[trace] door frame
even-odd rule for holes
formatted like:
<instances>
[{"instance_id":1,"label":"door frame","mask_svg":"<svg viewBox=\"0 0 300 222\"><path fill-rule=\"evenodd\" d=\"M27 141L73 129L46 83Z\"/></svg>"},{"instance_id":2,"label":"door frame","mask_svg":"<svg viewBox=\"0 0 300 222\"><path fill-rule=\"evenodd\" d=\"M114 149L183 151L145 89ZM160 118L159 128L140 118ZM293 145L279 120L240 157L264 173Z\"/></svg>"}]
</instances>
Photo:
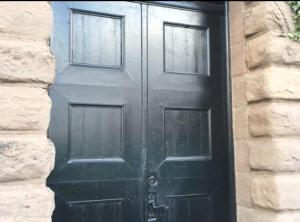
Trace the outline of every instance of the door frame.
<instances>
[{"instance_id":1,"label":"door frame","mask_svg":"<svg viewBox=\"0 0 300 222\"><path fill-rule=\"evenodd\" d=\"M225 81L225 85L223 90L226 92L225 105L227 114L225 118L226 122L225 123L225 127L227 128L226 139L226 144L228 148L229 174L229 178L230 200L229 198L230 204L230 220L233 222L237 222L237 212L236 205L237 207L236 198L235 172L235 159L234 152L233 131L233 127L232 122L233 124L232 101L232 87L230 63L231 54L230 49L230 23L229 17L230 13L229 8L229 1L225 1L225 10L224 8L225 16L225 61L226 65L225 76L226 80Z\"/></svg>"}]
</instances>

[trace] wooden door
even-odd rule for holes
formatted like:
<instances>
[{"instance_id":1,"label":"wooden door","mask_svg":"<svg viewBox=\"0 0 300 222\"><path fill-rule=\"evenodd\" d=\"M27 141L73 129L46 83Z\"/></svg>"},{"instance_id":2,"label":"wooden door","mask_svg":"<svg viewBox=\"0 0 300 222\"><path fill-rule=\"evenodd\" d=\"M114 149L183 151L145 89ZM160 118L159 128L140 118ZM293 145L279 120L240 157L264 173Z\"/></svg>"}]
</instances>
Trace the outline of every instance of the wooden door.
<instances>
[{"instance_id":1,"label":"wooden door","mask_svg":"<svg viewBox=\"0 0 300 222\"><path fill-rule=\"evenodd\" d=\"M157 205L161 206L162 216L161 220L178 222L220 222L228 221L229 214L228 175L228 148L225 142L226 134L225 121L226 107L224 102L225 98L223 88L225 73L223 54L224 47L221 24L224 18L215 14L209 14L201 12L154 6L148 6L148 96L148 123L148 173L152 179L149 183L148 192L156 196Z\"/></svg>"},{"instance_id":2,"label":"wooden door","mask_svg":"<svg viewBox=\"0 0 300 222\"><path fill-rule=\"evenodd\" d=\"M56 146L56 159L55 168L48 179L48 185L55 193L56 206L52 222L230 222L230 174L227 120L227 106L224 13L223 5L195 2L111 2L53 2L54 28L51 46L56 58L56 75L55 82L50 88L50 96L53 104L49 132L49 136Z\"/></svg>"},{"instance_id":3,"label":"wooden door","mask_svg":"<svg viewBox=\"0 0 300 222\"><path fill-rule=\"evenodd\" d=\"M74 222L92 222L105 221L109 222L128 221L139 221L141 216L141 197L139 189L141 169L141 60L136 58L141 58L141 15L140 4L125 2L53 2L54 22L54 35L52 41L52 46L56 59L56 77L54 85L50 89L50 95L53 103L49 135L56 147L56 159L55 168L48 180L48 184L55 192L56 207L54 212L53 221Z\"/></svg>"}]
</instances>

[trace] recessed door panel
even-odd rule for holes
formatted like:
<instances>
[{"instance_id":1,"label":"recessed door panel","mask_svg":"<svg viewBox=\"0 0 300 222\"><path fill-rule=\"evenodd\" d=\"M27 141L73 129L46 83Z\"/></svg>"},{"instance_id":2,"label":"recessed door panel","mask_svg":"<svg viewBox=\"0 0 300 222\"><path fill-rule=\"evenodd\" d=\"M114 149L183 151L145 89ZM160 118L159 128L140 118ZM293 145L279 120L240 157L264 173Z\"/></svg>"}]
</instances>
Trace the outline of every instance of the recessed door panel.
<instances>
[{"instance_id":1,"label":"recessed door panel","mask_svg":"<svg viewBox=\"0 0 300 222\"><path fill-rule=\"evenodd\" d=\"M164 143L166 158L211 158L210 123L210 114L209 110L187 109L168 108L164 110Z\"/></svg>"},{"instance_id":2,"label":"recessed door panel","mask_svg":"<svg viewBox=\"0 0 300 222\"><path fill-rule=\"evenodd\" d=\"M79 160L88 159L89 161L101 159L110 159L108 158L122 159L123 153L123 121L123 113L122 106L96 106L73 104L69 106L70 124L70 161L74 162Z\"/></svg>"},{"instance_id":3,"label":"recessed door panel","mask_svg":"<svg viewBox=\"0 0 300 222\"><path fill-rule=\"evenodd\" d=\"M208 50L208 28L204 27L198 26L181 25L173 23L164 23L164 52L165 68L164 66L166 72L175 73L202 74L207 74L208 68L208 56L207 58Z\"/></svg>"},{"instance_id":4,"label":"recessed door panel","mask_svg":"<svg viewBox=\"0 0 300 222\"><path fill-rule=\"evenodd\" d=\"M121 67L123 58L123 46L122 42L124 37L123 34L124 26L123 17L115 17L102 14L92 13L88 13L77 11L71 11L71 61L73 64L90 65L106 67Z\"/></svg>"}]
</instances>

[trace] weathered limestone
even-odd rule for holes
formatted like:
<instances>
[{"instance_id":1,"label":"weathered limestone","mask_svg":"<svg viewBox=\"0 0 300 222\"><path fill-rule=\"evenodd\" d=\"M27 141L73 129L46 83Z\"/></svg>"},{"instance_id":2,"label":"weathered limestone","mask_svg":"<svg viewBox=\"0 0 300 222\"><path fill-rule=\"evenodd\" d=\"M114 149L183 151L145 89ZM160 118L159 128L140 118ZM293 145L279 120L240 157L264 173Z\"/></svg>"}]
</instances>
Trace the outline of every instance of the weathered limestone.
<instances>
[{"instance_id":1,"label":"weathered limestone","mask_svg":"<svg viewBox=\"0 0 300 222\"><path fill-rule=\"evenodd\" d=\"M18 217L20 216L13 217L1 216L0 214L0 221L11 222L25 222L24 217ZM26 217L26 222L50 222L52 221L51 217Z\"/></svg>"},{"instance_id":2,"label":"weathered limestone","mask_svg":"<svg viewBox=\"0 0 300 222\"><path fill-rule=\"evenodd\" d=\"M255 205L265 208L268 208L274 210L300 210L300 191L299 187L300 181L300 174L277 175L270 174L272 175L266 174L255 174L252 179L251 192L251 196L253 201Z\"/></svg>"},{"instance_id":3,"label":"weathered limestone","mask_svg":"<svg viewBox=\"0 0 300 222\"><path fill-rule=\"evenodd\" d=\"M236 177L236 201L239 206L250 207L252 207L251 195L250 191L252 190L250 189L251 183L251 174L249 173L241 173L237 172L235 173Z\"/></svg>"},{"instance_id":4,"label":"weathered limestone","mask_svg":"<svg viewBox=\"0 0 300 222\"><path fill-rule=\"evenodd\" d=\"M288 135L293 136L300 135L300 124L299 126L300 118L300 103L296 102L272 102L268 101L266 102L262 102L251 105L249 109L249 128L251 135L256 136L279 136Z\"/></svg>"},{"instance_id":5,"label":"weathered limestone","mask_svg":"<svg viewBox=\"0 0 300 222\"><path fill-rule=\"evenodd\" d=\"M235 133L235 139L245 139L249 138L248 119L248 107L246 106L240 106L242 107L235 108L233 111L234 118L233 119L233 129Z\"/></svg>"},{"instance_id":6,"label":"weathered limestone","mask_svg":"<svg viewBox=\"0 0 300 222\"><path fill-rule=\"evenodd\" d=\"M232 94L234 95L232 99L233 107L234 108L242 107L246 107L247 105L247 80L245 75L241 75L234 78L234 81L232 81Z\"/></svg>"},{"instance_id":7,"label":"weathered limestone","mask_svg":"<svg viewBox=\"0 0 300 222\"><path fill-rule=\"evenodd\" d=\"M236 173L250 173L249 154L249 143L248 139L244 139L239 140L236 140L234 144L235 146L235 167Z\"/></svg>"},{"instance_id":8,"label":"weathered limestone","mask_svg":"<svg viewBox=\"0 0 300 222\"><path fill-rule=\"evenodd\" d=\"M231 65L232 75L240 75L246 72L246 58L244 52L246 48L245 44L242 41L241 43L234 45L231 48L231 56L232 60L231 61Z\"/></svg>"},{"instance_id":9,"label":"weathered limestone","mask_svg":"<svg viewBox=\"0 0 300 222\"><path fill-rule=\"evenodd\" d=\"M250 222L250 221L252 217L253 212L253 208L251 207L246 207L238 205L237 208L237 222Z\"/></svg>"},{"instance_id":10,"label":"weathered limestone","mask_svg":"<svg viewBox=\"0 0 300 222\"><path fill-rule=\"evenodd\" d=\"M247 40L247 67L250 69L254 69L260 67L266 67L272 64L300 66L300 57L299 53L300 49L300 44L296 42L292 41L286 37L279 37L275 36L271 33L265 33L267 34L260 35L255 38Z\"/></svg>"},{"instance_id":11,"label":"weathered limestone","mask_svg":"<svg viewBox=\"0 0 300 222\"><path fill-rule=\"evenodd\" d=\"M300 43L292 41L286 37L288 32L293 29L292 13L286 2L249 1L245 2L230 3L231 38L231 63L233 106L233 123L235 151L236 185L237 209L237 216L238 222L300 222L300 125Z\"/></svg>"},{"instance_id":12,"label":"weathered limestone","mask_svg":"<svg viewBox=\"0 0 300 222\"><path fill-rule=\"evenodd\" d=\"M33 184L24 184L20 185L0 185L0 219L8 217L13 218L21 218L15 221L20 220L22 218L24 222L31 218L46 218L40 221L51 221L50 219L54 206L53 201L49 200L53 199L53 193L45 185Z\"/></svg>"},{"instance_id":13,"label":"weathered limestone","mask_svg":"<svg viewBox=\"0 0 300 222\"><path fill-rule=\"evenodd\" d=\"M51 7L46 1L42 2L25 2L25 0L22 4L19 2L0 2L0 37L5 36L10 38L31 40L38 41L43 41L46 45L51 34L52 18Z\"/></svg>"},{"instance_id":14,"label":"weathered limestone","mask_svg":"<svg viewBox=\"0 0 300 222\"><path fill-rule=\"evenodd\" d=\"M18 180L23 180L38 179L45 180L50 173L54 165L53 161L54 149L53 144L44 136L6 136L2 136L0 139L0 182L8 182Z\"/></svg>"},{"instance_id":15,"label":"weathered limestone","mask_svg":"<svg viewBox=\"0 0 300 222\"><path fill-rule=\"evenodd\" d=\"M250 149L249 154L249 158L251 167L256 170L262 170L278 172L300 172L300 151L299 146L300 142L300 138L267 138L263 137L254 139L249 142Z\"/></svg>"},{"instance_id":16,"label":"weathered limestone","mask_svg":"<svg viewBox=\"0 0 300 222\"><path fill-rule=\"evenodd\" d=\"M55 69L54 59L49 47L49 40L51 32L52 18L51 8L47 2L0 2L0 61L1 65L0 76L0 170L0 222L51 222L51 217L54 206L54 199L53 192L46 187L46 179L54 165L54 146L47 138L47 130L49 122L51 103L47 91L48 85L52 83Z\"/></svg>"},{"instance_id":17,"label":"weathered limestone","mask_svg":"<svg viewBox=\"0 0 300 222\"><path fill-rule=\"evenodd\" d=\"M244 30L244 21L243 16L244 18L244 11L242 6L241 8L241 4L243 7L243 2L239 2L233 3L232 1L231 5L229 17L230 17L231 27L233 27L233 29L231 29L231 33L230 40L232 46L241 43L245 43Z\"/></svg>"},{"instance_id":18,"label":"weathered limestone","mask_svg":"<svg viewBox=\"0 0 300 222\"><path fill-rule=\"evenodd\" d=\"M300 219L300 213L295 212L279 213L273 211L269 211L257 209L248 208L244 207L238 207L238 213L237 218L238 216L238 222L298 222Z\"/></svg>"},{"instance_id":19,"label":"weathered limestone","mask_svg":"<svg viewBox=\"0 0 300 222\"><path fill-rule=\"evenodd\" d=\"M45 134L48 127L50 115L50 100L47 94L46 90L38 88L26 87L0 86L0 114L1 118L0 125L0 130L30 130L43 131Z\"/></svg>"},{"instance_id":20,"label":"weathered limestone","mask_svg":"<svg viewBox=\"0 0 300 222\"><path fill-rule=\"evenodd\" d=\"M41 43L34 42L21 40L12 40L4 38L0 39L0 59L1 63L0 76L0 81L5 82L21 82L38 83L42 83L46 86L53 81L54 73L54 60L48 45Z\"/></svg>"},{"instance_id":21,"label":"weathered limestone","mask_svg":"<svg viewBox=\"0 0 300 222\"><path fill-rule=\"evenodd\" d=\"M233 121L235 156L235 176L236 180L235 182L236 190L237 216L239 222L243 221L244 212L239 209L244 208L252 208L252 203L250 190L251 180L251 174L249 160L249 151L248 140L250 135L248 125L247 87L247 82L246 75L247 71L246 62L246 45L244 33L244 2L240 2L230 2L230 38L231 60L232 90Z\"/></svg>"},{"instance_id":22,"label":"weathered limestone","mask_svg":"<svg viewBox=\"0 0 300 222\"><path fill-rule=\"evenodd\" d=\"M272 66L267 68L263 69L254 70L250 75L247 75L247 98L249 102L257 101L267 99L282 99L291 100L300 99L300 74L299 69L295 68L279 67Z\"/></svg>"},{"instance_id":23,"label":"weathered limestone","mask_svg":"<svg viewBox=\"0 0 300 222\"><path fill-rule=\"evenodd\" d=\"M247 8L245 15L245 35L248 37L258 34L266 32L273 32L279 35L285 35L292 30L293 26L293 21L291 16L288 16L291 14L291 10L289 6L285 2L275 1L269 2L265 1L257 2L253 1Z\"/></svg>"}]
</instances>

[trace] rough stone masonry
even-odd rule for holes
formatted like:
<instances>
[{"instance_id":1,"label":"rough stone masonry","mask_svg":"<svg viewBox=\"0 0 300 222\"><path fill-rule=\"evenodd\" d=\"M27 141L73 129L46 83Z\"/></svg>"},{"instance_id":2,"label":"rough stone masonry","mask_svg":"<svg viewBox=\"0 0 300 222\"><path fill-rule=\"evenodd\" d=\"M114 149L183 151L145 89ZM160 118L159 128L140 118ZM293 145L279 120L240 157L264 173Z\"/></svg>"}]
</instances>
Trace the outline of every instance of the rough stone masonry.
<instances>
[{"instance_id":1,"label":"rough stone masonry","mask_svg":"<svg viewBox=\"0 0 300 222\"><path fill-rule=\"evenodd\" d=\"M48 2L0 2L0 128L0 222L50 222L54 204L53 193L46 186L46 179L53 167L54 159L54 147L47 137L47 130L49 122L51 103L47 91L48 86L53 80L55 67L54 60L49 47L49 40L51 33L52 17L51 8Z\"/></svg>"},{"instance_id":2,"label":"rough stone masonry","mask_svg":"<svg viewBox=\"0 0 300 222\"><path fill-rule=\"evenodd\" d=\"M273 1L248 1L246 2L230 2L230 13L231 63L234 130L236 190L238 222L300 222L300 94L300 43L292 41L287 37L287 33L293 29L292 12L287 2Z\"/></svg>"}]
</instances>

